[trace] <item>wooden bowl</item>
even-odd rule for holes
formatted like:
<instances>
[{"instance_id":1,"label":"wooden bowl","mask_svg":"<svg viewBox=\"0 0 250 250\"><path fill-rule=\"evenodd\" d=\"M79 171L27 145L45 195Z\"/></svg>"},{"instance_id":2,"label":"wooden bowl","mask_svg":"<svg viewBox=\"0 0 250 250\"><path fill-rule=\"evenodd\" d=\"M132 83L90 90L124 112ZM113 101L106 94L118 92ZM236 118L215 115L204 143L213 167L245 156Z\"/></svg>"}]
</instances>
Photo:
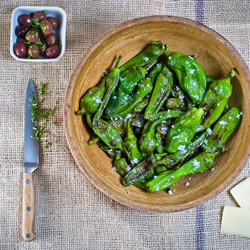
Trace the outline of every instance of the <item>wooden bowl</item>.
<instances>
[{"instance_id":1,"label":"wooden bowl","mask_svg":"<svg viewBox=\"0 0 250 250\"><path fill-rule=\"evenodd\" d=\"M215 196L227 187L236 177L244 167L249 156L250 134L250 75L248 67L236 49L222 36L205 26L187 19L169 16L151 16L137 19L123 23L111 29L105 33L92 45L88 48L79 61L71 77L65 98L64 121L65 131L71 152L80 169L93 185L105 194L118 202L133 208L149 211L162 212L172 212L187 209L198 205ZM199 55L198 60L207 73L216 78L225 77L231 68L236 68L238 72L237 76L232 80L233 94L230 100L230 106L239 107L244 113L242 121L227 143L229 151L217 158L214 166L215 170L193 175L191 181L186 177L173 187L176 191L171 195L164 191L156 193L147 193L133 186L125 187L121 185L119 175L112 170L111 161L97 145L90 146L86 144L89 137L89 131L86 124L84 124L81 117L73 114L79 107L79 99L87 90L98 82L105 69L109 67L115 56L123 55L121 64L136 55L150 40L159 40L169 45L170 50L184 53L188 55ZM190 186L184 185L188 181Z\"/></svg>"}]
</instances>

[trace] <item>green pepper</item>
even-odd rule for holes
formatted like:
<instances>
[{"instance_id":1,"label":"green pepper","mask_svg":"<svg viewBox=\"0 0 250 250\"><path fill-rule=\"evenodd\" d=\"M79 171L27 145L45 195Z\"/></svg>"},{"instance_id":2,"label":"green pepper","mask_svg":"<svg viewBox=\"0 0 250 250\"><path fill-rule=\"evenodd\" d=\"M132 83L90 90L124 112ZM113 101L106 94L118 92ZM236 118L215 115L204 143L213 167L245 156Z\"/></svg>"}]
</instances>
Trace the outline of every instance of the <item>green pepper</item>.
<instances>
[{"instance_id":1,"label":"green pepper","mask_svg":"<svg viewBox=\"0 0 250 250\"><path fill-rule=\"evenodd\" d=\"M171 153L175 153L178 149L180 147L182 147L188 144L192 139L199 125L200 125L202 116L204 112L201 108L198 109L194 107L193 108L183 114L183 115L176 119L171 127L169 132L166 137L166 151Z\"/></svg>"},{"instance_id":2,"label":"green pepper","mask_svg":"<svg viewBox=\"0 0 250 250\"><path fill-rule=\"evenodd\" d=\"M213 153L220 150L224 145L229 137L233 132L237 126L241 118L242 114L237 107L233 107L222 116L216 123L213 129L211 134L209 134L207 138L207 142L202 145L203 149L207 152Z\"/></svg>"},{"instance_id":3,"label":"green pepper","mask_svg":"<svg viewBox=\"0 0 250 250\"><path fill-rule=\"evenodd\" d=\"M107 145L100 140L97 143L98 146L112 159L115 159L117 155L119 155L121 151L117 150L113 148L108 147Z\"/></svg>"},{"instance_id":4,"label":"green pepper","mask_svg":"<svg viewBox=\"0 0 250 250\"><path fill-rule=\"evenodd\" d=\"M117 172L121 177L124 177L131 169L131 168L128 164L125 158L123 157L117 156L114 161L114 165L113 170Z\"/></svg>"},{"instance_id":5,"label":"green pepper","mask_svg":"<svg viewBox=\"0 0 250 250\"><path fill-rule=\"evenodd\" d=\"M108 74L107 79L105 85L106 89L105 94L100 105L97 110L95 114L92 122L94 123L92 124L96 124L96 123L100 118L101 117L104 110L107 105L112 93L115 89L118 84L119 80L120 74L119 64L121 59L121 56L120 56L117 61L115 67L111 69L110 73Z\"/></svg>"},{"instance_id":6,"label":"green pepper","mask_svg":"<svg viewBox=\"0 0 250 250\"><path fill-rule=\"evenodd\" d=\"M196 173L203 172L208 169L211 168L214 163L214 158L215 158L217 154L213 154L205 152L202 152L195 157L184 164L174 172L170 173L167 171L162 173L151 181L147 182L146 187L147 187L149 192L157 192L164 189L170 188L183 177L187 175Z\"/></svg>"},{"instance_id":7,"label":"green pepper","mask_svg":"<svg viewBox=\"0 0 250 250\"><path fill-rule=\"evenodd\" d=\"M169 119L178 117L183 113L179 110L170 110L166 111L163 111L159 113L158 112L157 119L153 121L148 121L143 130L142 135L139 142L140 148L141 151L147 153L151 158L152 162L156 161L155 160L155 156L154 158L153 151L155 150L156 146L155 131L155 127L163 121Z\"/></svg>"},{"instance_id":8,"label":"green pepper","mask_svg":"<svg viewBox=\"0 0 250 250\"><path fill-rule=\"evenodd\" d=\"M202 122L200 126L197 131L197 132L202 131L209 127L220 117L223 112L232 93L232 86L230 82L231 78L235 76L235 71L236 70L232 69L229 74L227 78L213 81L210 85L208 90L205 95L203 100L199 107L203 109L204 111Z\"/></svg>"},{"instance_id":9,"label":"green pepper","mask_svg":"<svg viewBox=\"0 0 250 250\"><path fill-rule=\"evenodd\" d=\"M193 58L177 52L173 52L175 53L171 53L168 57L167 64L169 68L175 72L179 82L180 87L184 90L191 99L193 103L197 104L199 105L202 101L206 91L206 75L204 71L198 62Z\"/></svg>"},{"instance_id":10,"label":"green pepper","mask_svg":"<svg viewBox=\"0 0 250 250\"><path fill-rule=\"evenodd\" d=\"M106 90L105 85L106 77L103 77L98 85L89 89L85 95L80 99L80 109L75 113L78 115L83 115L86 113L91 114L95 113L100 105L101 102Z\"/></svg>"},{"instance_id":11,"label":"green pepper","mask_svg":"<svg viewBox=\"0 0 250 250\"><path fill-rule=\"evenodd\" d=\"M161 166L157 166L155 169L156 174L158 175L163 172L168 171L169 171L170 174L170 170L168 170L166 166L162 165Z\"/></svg>"},{"instance_id":12,"label":"green pepper","mask_svg":"<svg viewBox=\"0 0 250 250\"><path fill-rule=\"evenodd\" d=\"M125 120L120 118L116 118L114 119L106 121L113 126L119 133L122 136L120 137L124 137L126 133L126 125L125 127L126 123L123 121Z\"/></svg>"},{"instance_id":13,"label":"green pepper","mask_svg":"<svg viewBox=\"0 0 250 250\"><path fill-rule=\"evenodd\" d=\"M148 104L150 99L150 98L146 96L141 102L137 104L137 105L133 110L132 112L135 113L141 113Z\"/></svg>"},{"instance_id":14,"label":"green pepper","mask_svg":"<svg viewBox=\"0 0 250 250\"><path fill-rule=\"evenodd\" d=\"M165 149L164 148L162 140L163 139L161 134L157 131L155 134L156 145L156 149L159 154L163 153Z\"/></svg>"},{"instance_id":15,"label":"green pepper","mask_svg":"<svg viewBox=\"0 0 250 250\"><path fill-rule=\"evenodd\" d=\"M136 66L143 66L148 64L155 60L166 52L166 47L159 41L151 41L142 51L133 58L124 64L120 67L121 73L129 68Z\"/></svg>"},{"instance_id":16,"label":"green pepper","mask_svg":"<svg viewBox=\"0 0 250 250\"><path fill-rule=\"evenodd\" d=\"M139 163L142 159L143 158L141 153L138 147L137 140L136 136L133 134L131 126L131 119L133 118L129 118L127 122L127 134L125 139L123 143L123 149L131 163L132 163L132 165Z\"/></svg>"},{"instance_id":17,"label":"green pepper","mask_svg":"<svg viewBox=\"0 0 250 250\"><path fill-rule=\"evenodd\" d=\"M119 149L122 150L122 139L118 131L110 124L106 121L101 119L97 120L95 126L92 122L91 124L91 119L89 114L86 115L88 125L90 126L95 133L105 144L111 148Z\"/></svg>"},{"instance_id":18,"label":"green pepper","mask_svg":"<svg viewBox=\"0 0 250 250\"><path fill-rule=\"evenodd\" d=\"M144 160L138 164L131 170L126 174L122 181L123 186L127 186L132 185L139 182L139 183L145 181L143 180L151 178L154 174L154 169L150 163L146 160Z\"/></svg>"},{"instance_id":19,"label":"green pepper","mask_svg":"<svg viewBox=\"0 0 250 250\"><path fill-rule=\"evenodd\" d=\"M171 71L165 66L164 66L161 72L157 77L155 85L151 96L150 101L145 111L144 115L145 119L153 119L154 117L158 112L161 108L168 97L173 86L173 75Z\"/></svg>"},{"instance_id":20,"label":"green pepper","mask_svg":"<svg viewBox=\"0 0 250 250\"><path fill-rule=\"evenodd\" d=\"M140 82L138 84L136 88L134 93L131 95L129 95L125 103L116 108L115 112L113 112L109 113L109 110L105 110L105 118L109 118L122 117L126 115L132 111L144 98L148 93L150 93L153 87L151 82L150 80L145 78Z\"/></svg>"},{"instance_id":21,"label":"green pepper","mask_svg":"<svg viewBox=\"0 0 250 250\"><path fill-rule=\"evenodd\" d=\"M207 132L204 132L201 134L187 145L187 146L182 145L178 147L178 151L174 153L161 158L161 159L155 162L156 167L157 166L161 166L163 165L167 167L168 168L172 168L172 167L181 163L188 157L194 153L195 153L198 148L206 141Z\"/></svg>"},{"instance_id":22,"label":"green pepper","mask_svg":"<svg viewBox=\"0 0 250 250\"><path fill-rule=\"evenodd\" d=\"M185 109L185 103L184 99L176 98L169 98L166 103L166 107L169 109L183 109L181 110Z\"/></svg>"},{"instance_id":23,"label":"green pepper","mask_svg":"<svg viewBox=\"0 0 250 250\"><path fill-rule=\"evenodd\" d=\"M157 77L161 71L163 67L163 61L159 61L161 62L158 62L155 66L150 72L148 76L153 84L154 84L157 78Z\"/></svg>"}]
</instances>

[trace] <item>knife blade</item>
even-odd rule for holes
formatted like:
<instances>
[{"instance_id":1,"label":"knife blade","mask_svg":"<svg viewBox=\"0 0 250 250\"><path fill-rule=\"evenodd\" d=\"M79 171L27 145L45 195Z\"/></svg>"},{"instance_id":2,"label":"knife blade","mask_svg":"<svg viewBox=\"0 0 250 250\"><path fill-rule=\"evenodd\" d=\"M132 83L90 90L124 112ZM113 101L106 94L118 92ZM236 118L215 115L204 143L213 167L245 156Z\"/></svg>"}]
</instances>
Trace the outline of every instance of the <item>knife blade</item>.
<instances>
[{"instance_id":1,"label":"knife blade","mask_svg":"<svg viewBox=\"0 0 250 250\"><path fill-rule=\"evenodd\" d=\"M35 118L34 110L37 104L36 92L32 80L29 80L26 93L25 110L24 138L24 162L23 185L23 197L22 222L22 235L25 241L32 241L35 237L34 227L35 219L35 194L32 173L38 168L39 164L39 141L36 139L34 127L36 127L37 123L34 118Z\"/></svg>"}]
</instances>

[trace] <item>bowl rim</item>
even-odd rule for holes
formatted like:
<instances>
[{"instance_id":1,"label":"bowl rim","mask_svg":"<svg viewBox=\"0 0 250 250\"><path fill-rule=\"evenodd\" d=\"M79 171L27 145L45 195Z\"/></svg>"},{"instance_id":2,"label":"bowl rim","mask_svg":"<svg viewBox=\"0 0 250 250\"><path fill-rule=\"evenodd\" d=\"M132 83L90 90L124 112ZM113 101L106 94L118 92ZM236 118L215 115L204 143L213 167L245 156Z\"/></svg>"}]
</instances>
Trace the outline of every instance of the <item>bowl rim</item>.
<instances>
[{"instance_id":1,"label":"bowl rim","mask_svg":"<svg viewBox=\"0 0 250 250\"><path fill-rule=\"evenodd\" d=\"M107 30L93 43L86 50L79 59L71 76L65 96L64 107L64 130L69 148L78 167L84 175L95 187L106 195L119 203L129 207L145 211L154 212L177 212L195 207L213 198L220 193L233 182L243 169L248 161L250 150L250 136L248 139L248 146L240 163L233 173L222 183L215 189L196 199L182 204L164 206L166 205L156 205L150 208L147 204L143 204L126 198L114 193L97 181L95 177L88 170L77 149L77 145L73 139L74 137L70 132L73 126L70 119L71 115L71 101L76 81L83 66L93 51L104 41L115 33L132 26L152 22L157 22L161 21L188 25L202 30L215 38L225 46L234 55L241 66L241 68L245 75L250 87L250 72L247 65L239 53L233 45L221 35L212 29L198 22L186 18L174 16L161 15L159 16L147 16L134 19L121 23Z\"/></svg>"},{"instance_id":2,"label":"bowl rim","mask_svg":"<svg viewBox=\"0 0 250 250\"><path fill-rule=\"evenodd\" d=\"M25 62L56 62L58 61L64 56L66 48L66 31L67 15L63 8L58 7L48 6L20 6L13 9L11 17L11 21L10 42L10 53L13 58L18 61ZM59 55L55 58L39 59L34 59L20 58L15 55L14 50L15 39L13 39L13 35L16 39L17 37L15 31L14 22L14 18L16 18L16 12L21 9L28 10L31 12L35 11L48 10L53 11L59 13L62 17L61 29L59 30L61 41L61 51Z\"/></svg>"}]
</instances>

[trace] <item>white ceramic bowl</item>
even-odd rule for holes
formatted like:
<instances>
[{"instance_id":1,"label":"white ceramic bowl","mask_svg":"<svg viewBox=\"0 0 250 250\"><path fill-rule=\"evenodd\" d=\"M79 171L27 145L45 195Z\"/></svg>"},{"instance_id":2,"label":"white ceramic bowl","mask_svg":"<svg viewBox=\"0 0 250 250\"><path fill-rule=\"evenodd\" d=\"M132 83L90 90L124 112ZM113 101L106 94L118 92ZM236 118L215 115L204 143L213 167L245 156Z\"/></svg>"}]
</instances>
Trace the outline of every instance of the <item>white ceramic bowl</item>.
<instances>
[{"instance_id":1,"label":"white ceramic bowl","mask_svg":"<svg viewBox=\"0 0 250 250\"><path fill-rule=\"evenodd\" d=\"M26 62L55 62L60 60L63 56L65 52L66 44L66 25L67 15L65 11L61 8L57 7L37 6L22 6L15 8L12 13L11 25L10 42L10 53L13 58L19 61ZM15 31L16 27L19 25L18 22L18 17L23 14L30 14L34 12L38 12L39 11L46 11L50 17L55 17L57 20L59 25L57 30L54 31L54 32L60 40L59 49L60 53L59 54L56 58L46 58L41 56L40 55L38 59L29 59L17 57L14 52L14 46L16 42L17 38Z\"/></svg>"}]
</instances>

